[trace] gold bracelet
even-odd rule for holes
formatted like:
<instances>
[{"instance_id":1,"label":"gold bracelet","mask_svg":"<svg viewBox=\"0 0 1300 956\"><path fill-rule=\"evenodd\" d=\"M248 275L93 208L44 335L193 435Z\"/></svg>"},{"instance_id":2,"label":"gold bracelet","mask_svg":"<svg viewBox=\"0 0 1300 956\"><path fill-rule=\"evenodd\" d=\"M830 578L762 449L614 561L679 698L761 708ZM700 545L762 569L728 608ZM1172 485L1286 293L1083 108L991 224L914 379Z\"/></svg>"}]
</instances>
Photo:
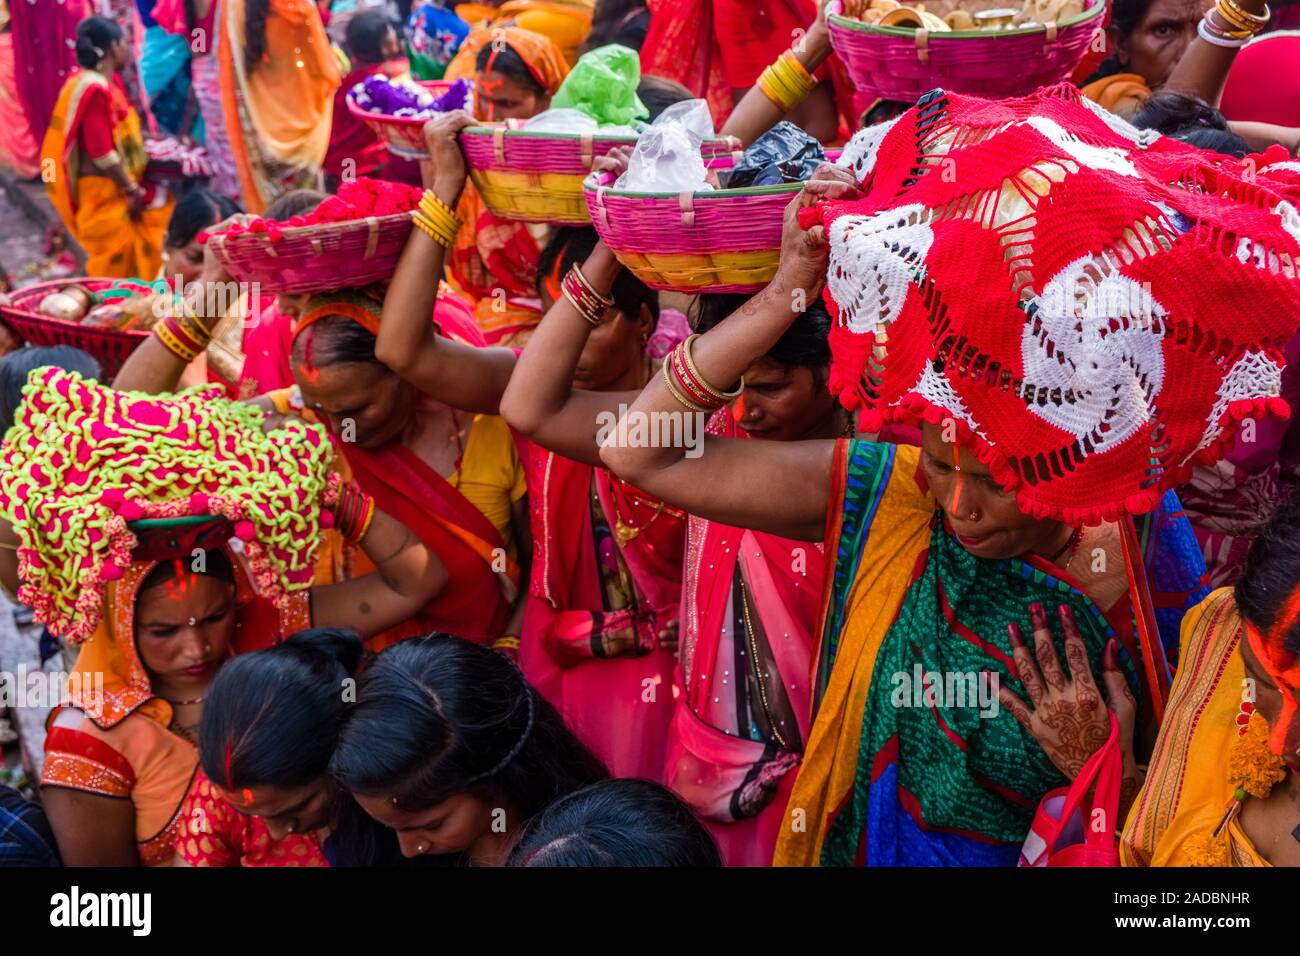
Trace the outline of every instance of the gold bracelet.
<instances>
[{"instance_id":1,"label":"gold bracelet","mask_svg":"<svg viewBox=\"0 0 1300 956\"><path fill-rule=\"evenodd\" d=\"M213 333L191 309L183 302L181 306L182 310L180 316L173 316L174 320L183 332L196 342L204 346L212 340Z\"/></svg>"},{"instance_id":2,"label":"gold bracelet","mask_svg":"<svg viewBox=\"0 0 1300 956\"><path fill-rule=\"evenodd\" d=\"M662 367L663 376L665 383L675 400L687 409L699 412L712 412L716 409L698 403L686 396L674 380L670 368L670 362L665 360Z\"/></svg>"},{"instance_id":3,"label":"gold bracelet","mask_svg":"<svg viewBox=\"0 0 1300 956\"><path fill-rule=\"evenodd\" d=\"M197 352L192 352L185 347L166 326L165 323L160 323L153 328L155 335L169 351L188 364L196 357Z\"/></svg>"},{"instance_id":4,"label":"gold bracelet","mask_svg":"<svg viewBox=\"0 0 1300 956\"><path fill-rule=\"evenodd\" d=\"M588 323L594 327L598 327L603 324L601 315L594 315L588 310L578 301L574 297L567 289L562 288L562 297L566 299L570 304Z\"/></svg>"},{"instance_id":5,"label":"gold bracelet","mask_svg":"<svg viewBox=\"0 0 1300 956\"><path fill-rule=\"evenodd\" d=\"M512 635L503 635L492 642L492 648L496 650L512 650L517 651L520 646L520 638Z\"/></svg>"},{"instance_id":6,"label":"gold bracelet","mask_svg":"<svg viewBox=\"0 0 1300 956\"><path fill-rule=\"evenodd\" d=\"M431 190L426 190L419 203L419 210L434 226L443 227L453 235L457 233L462 225L452 209L434 195Z\"/></svg>"},{"instance_id":7,"label":"gold bracelet","mask_svg":"<svg viewBox=\"0 0 1300 956\"><path fill-rule=\"evenodd\" d=\"M586 277L579 264L575 262L572 268L575 277L589 294L596 299L607 309L614 305L614 298L610 295L603 295L595 290L594 287Z\"/></svg>"},{"instance_id":8,"label":"gold bracelet","mask_svg":"<svg viewBox=\"0 0 1300 956\"><path fill-rule=\"evenodd\" d=\"M787 50L772 64L763 71L757 82L762 91L783 113L792 110L805 100L817 83L816 79L798 59L792 51Z\"/></svg>"},{"instance_id":9,"label":"gold bracelet","mask_svg":"<svg viewBox=\"0 0 1300 956\"><path fill-rule=\"evenodd\" d=\"M740 396L744 389L744 380L742 376L737 387L732 392L724 392L711 385L702 375L693 361L692 348L694 340L699 337L699 333L695 333L687 337L681 348L682 357L693 379L705 393L724 404L728 403Z\"/></svg>"}]
</instances>

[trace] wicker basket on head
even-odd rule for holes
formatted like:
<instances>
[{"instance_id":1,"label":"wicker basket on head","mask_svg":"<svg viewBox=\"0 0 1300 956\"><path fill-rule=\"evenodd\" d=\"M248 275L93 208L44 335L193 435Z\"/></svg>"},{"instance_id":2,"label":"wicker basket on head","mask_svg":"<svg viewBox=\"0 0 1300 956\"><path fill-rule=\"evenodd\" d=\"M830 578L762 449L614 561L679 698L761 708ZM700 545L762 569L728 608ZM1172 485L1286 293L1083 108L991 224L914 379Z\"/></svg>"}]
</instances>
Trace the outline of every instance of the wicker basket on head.
<instances>
[{"instance_id":1,"label":"wicker basket on head","mask_svg":"<svg viewBox=\"0 0 1300 956\"><path fill-rule=\"evenodd\" d=\"M68 278L30 286L11 293L9 306L0 306L0 319L29 345L36 346L68 345L85 351L100 363L106 380L111 380L137 346L150 336L150 332L139 330L124 331L82 325L40 314L37 310L43 298L70 285L80 285L93 292L109 287L117 280L93 278Z\"/></svg>"},{"instance_id":2,"label":"wicker basket on head","mask_svg":"<svg viewBox=\"0 0 1300 956\"><path fill-rule=\"evenodd\" d=\"M1089 46L1104 28L1106 0L1088 0L1084 12L1065 21L1022 30L966 30L943 32L870 24L842 16L840 0L832 0L826 15L833 48L842 59L857 89L865 95L910 103L937 86L953 92L990 98L1020 96L1067 79L1087 54ZM943 2L926 4L938 15L948 12ZM1004 0L981 0L979 7L1002 6Z\"/></svg>"},{"instance_id":3,"label":"wicker basket on head","mask_svg":"<svg viewBox=\"0 0 1300 956\"><path fill-rule=\"evenodd\" d=\"M528 131L511 122L467 127L459 136L471 179L487 207L500 218L529 222L575 225L589 224L591 220L583 194L583 181L591 172L594 161L620 146L634 147L638 136L542 132ZM728 154L739 149L739 141L718 139L705 142L703 149L706 155Z\"/></svg>"},{"instance_id":4,"label":"wicker basket on head","mask_svg":"<svg viewBox=\"0 0 1300 956\"><path fill-rule=\"evenodd\" d=\"M345 98L349 111L367 125L386 145L390 153L405 159L419 160L428 157L423 136L423 128L428 118L400 117L364 110L355 104L350 89ZM444 93L454 84L448 81L422 81L418 84L436 97Z\"/></svg>"},{"instance_id":5,"label":"wicker basket on head","mask_svg":"<svg viewBox=\"0 0 1300 956\"><path fill-rule=\"evenodd\" d=\"M584 195L593 224L603 242L626 268L652 288L689 294L705 292L756 292L769 282L777 269L785 207L802 188L801 183L682 193L625 191L611 188L612 174L598 171L584 182ZM709 169L730 169L735 158L726 156L708 159Z\"/></svg>"},{"instance_id":6,"label":"wicker basket on head","mask_svg":"<svg viewBox=\"0 0 1300 956\"><path fill-rule=\"evenodd\" d=\"M243 232L233 236L214 233L207 238L217 258L237 282L258 285L258 291L267 294L294 294L322 292L364 285L390 279L413 226L413 214L408 212L387 216L283 228L281 240L274 241L264 233Z\"/></svg>"}]
</instances>

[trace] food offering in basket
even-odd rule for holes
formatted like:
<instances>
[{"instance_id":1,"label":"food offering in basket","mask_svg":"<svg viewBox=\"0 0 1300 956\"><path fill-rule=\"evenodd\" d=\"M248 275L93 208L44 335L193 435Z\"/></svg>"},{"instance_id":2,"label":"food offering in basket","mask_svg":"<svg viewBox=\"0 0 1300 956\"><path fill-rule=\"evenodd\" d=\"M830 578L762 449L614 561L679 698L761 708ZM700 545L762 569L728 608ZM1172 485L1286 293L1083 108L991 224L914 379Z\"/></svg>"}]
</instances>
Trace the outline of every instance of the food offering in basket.
<instances>
[{"instance_id":1,"label":"food offering in basket","mask_svg":"<svg viewBox=\"0 0 1300 956\"><path fill-rule=\"evenodd\" d=\"M682 110L684 122L644 134L630 158L626 172L615 181L609 172L596 172L584 183L584 194L598 235L625 267L652 288L686 293L758 291L776 274L785 206L824 160L835 158L825 154L820 144L799 128L783 121L754 142L742 155L706 157L699 152L700 139L687 133L691 111Z\"/></svg>"},{"instance_id":2,"label":"food offering in basket","mask_svg":"<svg viewBox=\"0 0 1300 956\"><path fill-rule=\"evenodd\" d=\"M35 285L13 292L8 305L0 308L0 319L29 345L40 346L68 345L84 350L99 361L106 376L111 378L158 320L168 313L170 294L162 283L146 283L140 280L114 280L98 278L78 278Z\"/></svg>"},{"instance_id":3,"label":"food offering in basket","mask_svg":"<svg viewBox=\"0 0 1300 956\"><path fill-rule=\"evenodd\" d=\"M409 159L428 158L422 132L425 121L441 113L468 108L472 86L469 80L416 82L407 78L392 78L382 75L371 75L349 90L346 98L349 110L369 126L385 143L392 154Z\"/></svg>"},{"instance_id":4,"label":"food offering in basket","mask_svg":"<svg viewBox=\"0 0 1300 956\"><path fill-rule=\"evenodd\" d=\"M859 90L866 95L910 103L933 88L990 98L1020 96L1067 79L1079 65L1104 27L1106 0L1022 0L1021 4L998 0L929 0L905 5L897 0L831 0L826 13L832 44Z\"/></svg>"},{"instance_id":5,"label":"food offering in basket","mask_svg":"<svg viewBox=\"0 0 1300 956\"><path fill-rule=\"evenodd\" d=\"M234 223L221 232L200 234L200 240L212 245L214 254L235 281L255 286L261 294L293 294L328 291L389 280L412 228L412 211L418 206L423 190L398 183L362 178L341 184L338 191L310 213L283 222L259 218L246 223Z\"/></svg>"},{"instance_id":6,"label":"food offering in basket","mask_svg":"<svg viewBox=\"0 0 1300 956\"><path fill-rule=\"evenodd\" d=\"M968 0L949 9L941 15L931 11L949 5L942 2L927 4L901 4L896 0L871 0L855 17L863 23L940 32L978 32L987 33L1036 29L1049 23L1058 24L1079 17L1084 11L1084 0L1025 0L1022 7L990 6Z\"/></svg>"},{"instance_id":7,"label":"food offering in basket","mask_svg":"<svg viewBox=\"0 0 1300 956\"><path fill-rule=\"evenodd\" d=\"M635 94L641 76L636 52L615 43L589 52L579 60L552 98L551 108L523 122L493 123L468 127L459 134L470 177L487 207L500 218L540 223L585 224L590 220L582 196L582 181L592 170L594 161L618 147L634 145L649 111Z\"/></svg>"}]
</instances>

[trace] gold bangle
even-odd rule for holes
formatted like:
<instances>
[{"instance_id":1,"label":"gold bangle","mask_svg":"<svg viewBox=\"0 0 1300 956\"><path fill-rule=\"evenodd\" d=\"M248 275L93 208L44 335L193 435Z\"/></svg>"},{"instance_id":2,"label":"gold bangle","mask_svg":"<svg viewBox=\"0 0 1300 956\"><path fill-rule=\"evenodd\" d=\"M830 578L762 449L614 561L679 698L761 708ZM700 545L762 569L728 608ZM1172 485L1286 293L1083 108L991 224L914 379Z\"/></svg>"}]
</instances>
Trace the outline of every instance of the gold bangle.
<instances>
[{"instance_id":1,"label":"gold bangle","mask_svg":"<svg viewBox=\"0 0 1300 956\"><path fill-rule=\"evenodd\" d=\"M197 343L205 346L211 341L213 334L197 315L183 303L181 315L173 317L182 331Z\"/></svg>"},{"instance_id":2,"label":"gold bangle","mask_svg":"<svg viewBox=\"0 0 1300 956\"><path fill-rule=\"evenodd\" d=\"M1272 13L1266 4L1262 14L1254 14L1246 10L1235 0L1217 0L1217 6L1228 8L1241 22L1257 31L1267 25Z\"/></svg>"},{"instance_id":3,"label":"gold bangle","mask_svg":"<svg viewBox=\"0 0 1300 956\"><path fill-rule=\"evenodd\" d=\"M373 497L369 499L369 506L366 516L358 533L354 540L359 543L364 539L370 528L377 510L377 505Z\"/></svg>"},{"instance_id":4,"label":"gold bangle","mask_svg":"<svg viewBox=\"0 0 1300 956\"><path fill-rule=\"evenodd\" d=\"M688 409L699 412L712 412L717 409L702 405L691 399L683 393L678 385L673 379L669 361L665 360L662 367L662 372L665 383L675 400Z\"/></svg>"},{"instance_id":5,"label":"gold bangle","mask_svg":"<svg viewBox=\"0 0 1300 956\"><path fill-rule=\"evenodd\" d=\"M598 315L594 315L573 297L568 290L562 288L562 297L566 299L570 304L588 323L594 327L598 327L603 324L602 317Z\"/></svg>"},{"instance_id":6,"label":"gold bangle","mask_svg":"<svg viewBox=\"0 0 1300 956\"><path fill-rule=\"evenodd\" d=\"M160 323L154 327L155 336L161 341L168 350L188 364L197 356L197 352L192 352L185 348L182 344L166 326L165 323Z\"/></svg>"},{"instance_id":7,"label":"gold bangle","mask_svg":"<svg viewBox=\"0 0 1300 956\"><path fill-rule=\"evenodd\" d=\"M705 393L724 404L728 403L739 397L744 389L744 380L742 376L737 387L732 392L726 392L718 389L710 384L699 371L693 360L692 349L693 341L699 337L699 333L695 333L687 337L681 348L682 357L691 375Z\"/></svg>"},{"instance_id":8,"label":"gold bangle","mask_svg":"<svg viewBox=\"0 0 1300 956\"><path fill-rule=\"evenodd\" d=\"M426 190L421 199L418 208L421 213L432 223L438 226L445 226L453 235L460 230L461 223L452 209L434 195L431 190Z\"/></svg>"},{"instance_id":9,"label":"gold bangle","mask_svg":"<svg viewBox=\"0 0 1300 956\"><path fill-rule=\"evenodd\" d=\"M587 292L596 299L607 309L614 305L614 300L611 295L603 295L595 290L594 287L584 274L579 264L575 262L572 268L575 277L582 285Z\"/></svg>"},{"instance_id":10,"label":"gold bangle","mask_svg":"<svg viewBox=\"0 0 1300 956\"><path fill-rule=\"evenodd\" d=\"M500 637L493 641L492 646L493 650L518 650L520 646L520 638L512 635L506 635Z\"/></svg>"}]
</instances>

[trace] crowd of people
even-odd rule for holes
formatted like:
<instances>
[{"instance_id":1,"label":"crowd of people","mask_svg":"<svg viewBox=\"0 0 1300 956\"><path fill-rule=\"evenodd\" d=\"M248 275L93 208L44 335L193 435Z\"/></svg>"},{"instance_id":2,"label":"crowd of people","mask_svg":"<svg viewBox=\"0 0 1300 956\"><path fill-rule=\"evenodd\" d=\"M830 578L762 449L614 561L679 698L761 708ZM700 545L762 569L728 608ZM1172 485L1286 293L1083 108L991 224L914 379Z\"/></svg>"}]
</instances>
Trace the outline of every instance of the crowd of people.
<instances>
[{"instance_id":1,"label":"crowd of people","mask_svg":"<svg viewBox=\"0 0 1300 956\"><path fill-rule=\"evenodd\" d=\"M1256 866L1300 863L1300 498L1293 496L1300 434L1287 418L1300 342L1300 38L1285 29L1299 7L1248 0L1111 0L1104 43L1067 83L998 102L937 90L912 103L865 98L836 53L818 0L528 0L451 6L443 0L61 0L56 9L10 0L0 30L0 161L20 176L40 176L92 279L161 281L171 308L112 375L77 348L21 346L0 358L0 585L36 615L71 664L67 693L48 717L35 801L0 790L0 863L82 866L593 866L1044 865L1086 839L1043 810L1056 797L1099 829L1085 840L1116 866ZM640 54L635 98L647 122L696 99L737 153L785 122L830 150L787 207L774 271L758 291L663 292L646 284L590 225L547 225L499 216L470 177L462 131L544 114L582 58L616 44ZM235 227L298 222L369 179L422 190L410 236L386 281L306 292L213 294L235 280L210 238ZM348 107L347 93L372 76L470 82L472 102L423 123L423 153L401 154ZM151 179L147 142L167 137L204 155L202 175ZM697 417L700 442L625 441L627 423ZM626 147L593 159L593 171L624 176L638 157Z\"/></svg>"}]
</instances>

